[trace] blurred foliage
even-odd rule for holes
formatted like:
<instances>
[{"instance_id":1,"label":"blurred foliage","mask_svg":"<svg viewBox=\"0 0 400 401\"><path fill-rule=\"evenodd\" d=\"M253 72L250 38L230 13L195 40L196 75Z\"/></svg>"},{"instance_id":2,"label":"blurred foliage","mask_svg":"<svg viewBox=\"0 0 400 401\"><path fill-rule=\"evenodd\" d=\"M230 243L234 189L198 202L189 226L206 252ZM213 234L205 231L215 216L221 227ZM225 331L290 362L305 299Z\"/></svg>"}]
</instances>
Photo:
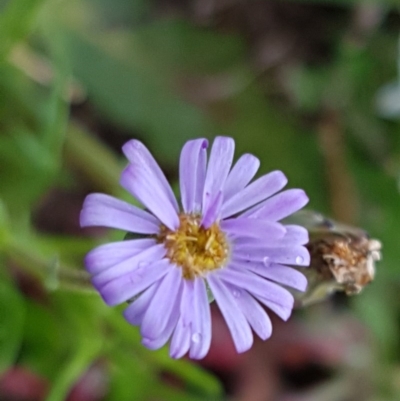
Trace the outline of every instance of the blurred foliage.
<instances>
[{"instance_id":1,"label":"blurred foliage","mask_svg":"<svg viewBox=\"0 0 400 401\"><path fill-rule=\"evenodd\" d=\"M379 265L376 282L348 305L353 314L366 322L376 340L375 393L370 400L395 400L397 394L388 377L393 377L400 364L400 297L400 248L398 244L400 216L400 104L397 0L370 3L346 0L287 1L286 9L295 4L332 8L342 16L329 40L329 57L311 61L299 55L260 67L250 34L228 22L224 27L223 8L199 16L193 11L202 3L187 1L186 8L172 2L136 0L1 0L0 5L0 272L0 372L4 372L16 364L27 368L50 381L47 401L62 401L90 366L102 363L110 380L105 400L223 400L222 384L211 374L189 361L170 361L166 349L152 353L141 346L138 331L124 322L119 309L106 308L97 295L92 294L82 275L82 256L97 243L121 234L95 232L95 237L83 236L78 227L79 207L57 200L58 208L46 208L55 192L75 194L81 203L86 192L97 190L127 197L118 187L119 173L125 161L113 150L130 137L138 137L147 144L174 183L177 178L177 161L181 146L188 138L228 135L236 139L237 154L251 152L261 159L260 173L279 168L288 175L290 186L304 188L311 199L309 207L363 227L382 242L384 259ZM375 14L363 25L357 18L366 9ZM326 128L335 141L331 149L323 139ZM59 221L63 215L69 225L53 229L52 220Z\"/></svg>"}]
</instances>

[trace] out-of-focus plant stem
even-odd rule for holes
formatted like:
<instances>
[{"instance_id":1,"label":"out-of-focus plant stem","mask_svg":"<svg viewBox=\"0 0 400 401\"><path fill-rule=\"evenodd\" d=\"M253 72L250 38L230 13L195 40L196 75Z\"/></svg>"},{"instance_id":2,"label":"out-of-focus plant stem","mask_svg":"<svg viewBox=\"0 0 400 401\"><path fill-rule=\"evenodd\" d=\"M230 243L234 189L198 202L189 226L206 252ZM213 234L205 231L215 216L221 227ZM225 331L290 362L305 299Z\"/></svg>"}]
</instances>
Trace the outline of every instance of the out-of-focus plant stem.
<instances>
[{"instance_id":1,"label":"out-of-focus plant stem","mask_svg":"<svg viewBox=\"0 0 400 401\"><path fill-rule=\"evenodd\" d=\"M72 121L68 126L64 149L65 153L65 158L68 164L86 177L94 185L96 189L109 193L116 194L120 193L119 181L121 170L121 166L115 154L111 152L109 148L87 132L84 128Z\"/></svg>"},{"instance_id":2,"label":"out-of-focus plant stem","mask_svg":"<svg viewBox=\"0 0 400 401\"><path fill-rule=\"evenodd\" d=\"M93 291L89 276L84 270L77 270L60 263L57 257L52 258L48 258L34 251L32 246L25 245L25 243L14 238L10 238L4 245L4 254L11 261L22 267L26 271L32 274L43 282L45 286L51 290L62 288L79 291L89 292Z\"/></svg>"},{"instance_id":3,"label":"out-of-focus plant stem","mask_svg":"<svg viewBox=\"0 0 400 401\"><path fill-rule=\"evenodd\" d=\"M331 207L334 217L340 221L350 224L354 224L357 222L358 196L355 183L347 165L346 154L346 147L344 135L340 120L340 114L332 110L325 110L322 114L320 122L317 131L317 137L324 160L326 169L326 177L329 189Z\"/></svg>"}]
</instances>

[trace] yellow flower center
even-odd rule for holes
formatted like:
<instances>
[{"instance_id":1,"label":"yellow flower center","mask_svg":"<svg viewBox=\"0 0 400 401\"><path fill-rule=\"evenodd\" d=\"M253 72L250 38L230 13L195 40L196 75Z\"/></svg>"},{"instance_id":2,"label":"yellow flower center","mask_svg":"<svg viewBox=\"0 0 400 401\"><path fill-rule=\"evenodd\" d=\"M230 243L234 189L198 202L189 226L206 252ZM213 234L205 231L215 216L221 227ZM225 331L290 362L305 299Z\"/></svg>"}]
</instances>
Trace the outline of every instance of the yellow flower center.
<instances>
[{"instance_id":1,"label":"yellow flower center","mask_svg":"<svg viewBox=\"0 0 400 401\"><path fill-rule=\"evenodd\" d=\"M197 276L203 276L208 272L223 267L227 261L229 250L229 245L225 235L221 230L217 222L207 229L200 226L201 218L197 215L190 215L182 214L179 216L180 222L180 226L175 232L162 225L160 230L160 234L157 237L160 243L164 243L167 250L167 256L171 262L182 268L182 274L185 279L193 279Z\"/></svg>"}]
</instances>

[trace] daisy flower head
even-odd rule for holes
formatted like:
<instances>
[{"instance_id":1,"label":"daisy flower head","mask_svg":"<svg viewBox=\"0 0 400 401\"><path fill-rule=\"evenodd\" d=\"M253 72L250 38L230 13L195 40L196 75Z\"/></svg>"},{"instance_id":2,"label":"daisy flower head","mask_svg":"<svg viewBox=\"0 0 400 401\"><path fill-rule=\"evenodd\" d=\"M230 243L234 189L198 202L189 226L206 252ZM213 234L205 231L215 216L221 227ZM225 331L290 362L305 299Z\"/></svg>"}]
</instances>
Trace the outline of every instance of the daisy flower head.
<instances>
[{"instance_id":1,"label":"daisy flower head","mask_svg":"<svg viewBox=\"0 0 400 401\"><path fill-rule=\"evenodd\" d=\"M274 171L251 182L259 167L259 160L251 154L243 154L233 166L234 140L227 137L216 137L207 159L208 140L204 139L189 140L182 148L179 165L181 208L178 203L162 171L146 147L138 140L131 140L123 146L123 151L129 162L122 174L120 184L147 209L142 209L108 195L96 193L86 196L80 218L80 226L104 226L139 234L139 238L101 245L88 253L85 263L93 284L107 304L111 306L128 302L124 315L129 324L140 326L143 344L150 349L158 349L170 341L170 357L179 358L188 353L191 358L200 359L207 355L211 340L211 321L209 299L211 293L223 315L237 351L244 352L253 344L253 331L264 340L271 336L271 322L263 305L285 320L289 318L294 304L294 297L285 287L305 291L307 284L305 276L290 266L307 266L311 260L305 245L308 241L308 233L302 226L284 225L279 221L302 208L309 201L303 190L291 189L280 192L288 181L281 171Z\"/></svg>"}]
</instances>

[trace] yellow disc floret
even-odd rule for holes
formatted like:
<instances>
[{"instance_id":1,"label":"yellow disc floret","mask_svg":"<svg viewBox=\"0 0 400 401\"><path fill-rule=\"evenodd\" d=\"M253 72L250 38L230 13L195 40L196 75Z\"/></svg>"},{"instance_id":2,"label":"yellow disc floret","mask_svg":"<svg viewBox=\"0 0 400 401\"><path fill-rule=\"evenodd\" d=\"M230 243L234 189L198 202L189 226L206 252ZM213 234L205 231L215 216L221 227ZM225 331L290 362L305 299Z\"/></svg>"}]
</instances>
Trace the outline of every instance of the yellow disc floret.
<instances>
[{"instance_id":1,"label":"yellow disc floret","mask_svg":"<svg viewBox=\"0 0 400 401\"><path fill-rule=\"evenodd\" d=\"M160 243L164 243L167 250L167 256L173 263L182 268L182 274L185 279L193 279L197 276L201 276L210 271L223 267L226 263L229 251L229 245L225 235L221 230L217 222L207 229L200 225L201 217L197 215L190 215L182 214L179 216L180 224L177 230L173 231L164 226L161 226L160 233L157 237Z\"/></svg>"}]
</instances>

